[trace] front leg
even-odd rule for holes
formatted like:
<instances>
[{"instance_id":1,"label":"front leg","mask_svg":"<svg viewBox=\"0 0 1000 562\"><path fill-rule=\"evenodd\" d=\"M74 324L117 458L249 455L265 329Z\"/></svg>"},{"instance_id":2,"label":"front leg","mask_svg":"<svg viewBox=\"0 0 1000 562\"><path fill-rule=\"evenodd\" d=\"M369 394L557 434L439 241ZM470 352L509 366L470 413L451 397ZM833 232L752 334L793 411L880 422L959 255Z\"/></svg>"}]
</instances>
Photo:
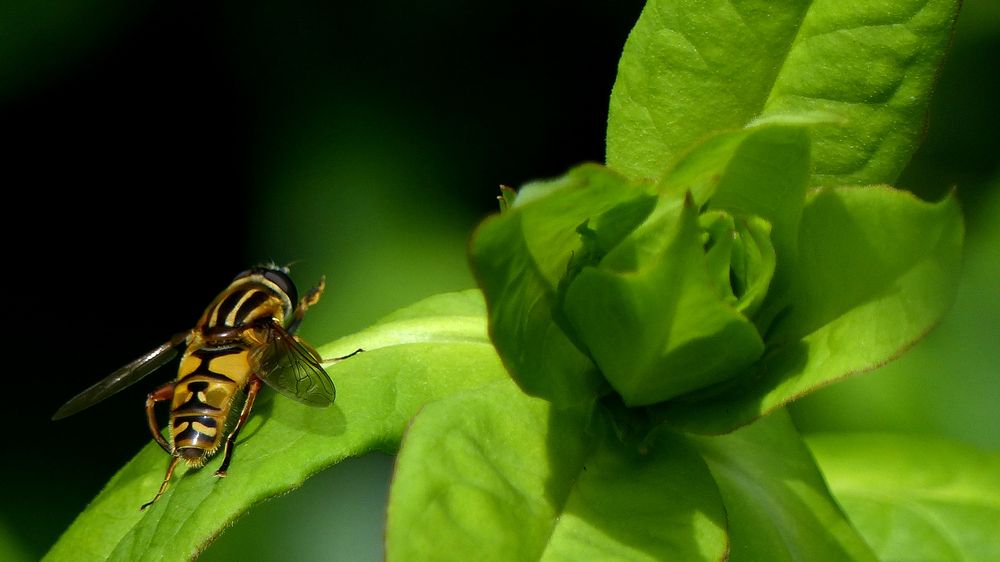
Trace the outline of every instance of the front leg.
<instances>
[{"instance_id":1,"label":"front leg","mask_svg":"<svg viewBox=\"0 0 1000 562\"><path fill-rule=\"evenodd\" d=\"M289 334L294 334L302 320L309 307L317 303L325 289L325 276L322 276L316 286L312 287L300 300L293 313L293 318L286 330Z\"/></svg>"}]
</instances>

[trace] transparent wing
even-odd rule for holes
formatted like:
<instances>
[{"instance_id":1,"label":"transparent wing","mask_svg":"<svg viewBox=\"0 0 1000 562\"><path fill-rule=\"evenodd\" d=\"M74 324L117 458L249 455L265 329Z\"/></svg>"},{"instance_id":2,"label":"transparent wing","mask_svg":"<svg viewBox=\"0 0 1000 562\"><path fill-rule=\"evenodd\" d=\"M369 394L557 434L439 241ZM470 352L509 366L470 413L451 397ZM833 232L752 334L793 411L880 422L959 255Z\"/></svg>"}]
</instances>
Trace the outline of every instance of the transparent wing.
<instances>
[{"instance_id":1,"label":"transparent wing","mask_svg":"<svg viewBox=\"0 0 1000 562\"><path fill-rule=\"evenodd\" d=\"M70 400L57 410L51 419L56 420L64 418L79 412L107 398L133 384L173 359L178 354L178 346L185 342L190 332L185 332L176 335L168 341L130 363L120 368L107 377L82 392Z\"/></svg>"},{"instance_id":2,"label":"transparent wing","mask_svg":"<svg viewBox=\"0 0 1000 562\"><path fill-rule=\"evenodd\" d=\"M267 343L254 349L250 355L251 365L259 377L282 394L307 405L321 407L331 405L335 398L335 388L333 382L321 365L321 358L310 346L275 323L269 329L269 337Z\"/></svg>"}]
</instances>

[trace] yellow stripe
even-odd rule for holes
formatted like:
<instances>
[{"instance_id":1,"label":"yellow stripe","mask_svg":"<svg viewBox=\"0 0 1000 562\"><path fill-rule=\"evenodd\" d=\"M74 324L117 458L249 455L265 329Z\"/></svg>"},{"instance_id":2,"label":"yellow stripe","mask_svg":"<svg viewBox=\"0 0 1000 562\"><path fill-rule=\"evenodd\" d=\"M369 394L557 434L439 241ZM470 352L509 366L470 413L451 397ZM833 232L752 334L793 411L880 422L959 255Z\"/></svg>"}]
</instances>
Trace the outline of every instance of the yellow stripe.
<instances>
[{"instance_id":1,"label":"yellow stripe","mask_svg":"<svg viewBox=\"0 0 1000 562\"><path fill-rule=\"evenodd\" d=\"M214 437L218 433L216 428L209 427L199 422L193 422L192 428L205 435L210 437Z\"/></svg>"},{"instance_id":2,"label":"yellow stripe","mask_svg":"<svg viewBox=\"0 0 1000 562\"><path fill-rule=\"evenodd\" d=\"M189 427L190 423L185 421L175 426L172 432L173 437L175 438Z\"/></svg>"},{"instance_id":3,"label":"yellow stripe","mask_svg":"<svg viewBox=\"0 0 1000 562\"><path fill-rule=\"evenodd\" d=\"M252 296L260 292L258 289L245 290L241 299L235 304L232 310L228 315L226 319L225 325L232 326L236 324L236 317L243 304Z\"/></svg>"}]
</instances>

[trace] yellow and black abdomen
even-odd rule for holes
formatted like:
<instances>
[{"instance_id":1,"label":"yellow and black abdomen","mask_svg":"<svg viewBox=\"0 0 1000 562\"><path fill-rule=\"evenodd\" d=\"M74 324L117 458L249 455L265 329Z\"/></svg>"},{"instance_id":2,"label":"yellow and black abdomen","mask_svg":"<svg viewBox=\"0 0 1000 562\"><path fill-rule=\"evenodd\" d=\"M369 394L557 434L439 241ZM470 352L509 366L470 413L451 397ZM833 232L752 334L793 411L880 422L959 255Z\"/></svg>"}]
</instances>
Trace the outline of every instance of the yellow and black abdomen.
<instances>
[{"instance_id":1,"label":"yellow and black abdomen","mask_svg":"<svg viewBox=\"0 0 1000 562\"><path fill-rule=\"evenodd\" d=\"M181 362L178 379L175 383L171 414L171 432L173 447L177 454L192 465L199 466L218 449L224 437L226 422L235 396L246 384L251 373L248 361L248 348L244 345L236 343L215 347L208 346L187 350Z\"/></svg>"}]
</instances>

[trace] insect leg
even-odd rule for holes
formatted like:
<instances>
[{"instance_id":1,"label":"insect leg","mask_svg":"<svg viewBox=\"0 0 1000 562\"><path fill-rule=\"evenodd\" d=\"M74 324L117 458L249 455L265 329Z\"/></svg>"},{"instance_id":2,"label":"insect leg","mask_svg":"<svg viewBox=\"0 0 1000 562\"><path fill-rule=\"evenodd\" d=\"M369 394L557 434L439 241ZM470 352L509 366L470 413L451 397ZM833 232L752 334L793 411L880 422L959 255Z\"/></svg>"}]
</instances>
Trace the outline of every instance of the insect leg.
<instances>
[{"instance_id":1,"label":"insect leg","mask_svg":"<svg viewBox=\"0 0 1000 562\"><path fill-rule=\"evenodd\" d=\"M289 325L286 331L290 334L294 334L302 320L307 309L318 302L325 288L325 275L320 280L317 285L310 289L300 300L294 312L293 320Z\"/></svg>"},{"instance_id":2,"label":"insect leg","mask_svg":"<svg viewBox=\"0 0 1000 562\"><path fill-rule=\"evenodd\" d=\"M223 461L219 469L215 472L215 476L220 477L225 477L235 448L235 441L239 432L247 419L251 410L256 397L263 383L256 375L252 375L247 385L247 393L245 402L239 418L235 426L228 436L226 441Z\"/></svg>"},{"instance_id":3,"label":"insect leg","mask_svg":"<svg viewBox=\"0 0 1000 562\"><path fill-rule=\"evenodd\" d=\"M172 454L172 448L162 435L155 416L155 403L161 401L170 400L173 396L175 383L168 383L151 392L147 397L146 402L146 408L147 418L150 430L154 438L161 447L168 453Z\"/></svg>"},{"instance_id":4,"label":"insect leg","mask_svg":"<svg viewBox=\"0 0 1000 562\"><path fill-rule=\"evenodd\" d=\"M153 499L140 507L140 511L143 511L154 503L163 495L167 488L173 473L181 457L174 456L169 465L163 481L157 493Z\"/></svg>"},{"instance_id":5,"label":"insect leg","mask_svg":"<svg viewBox=\"0 0 1000 562\"><path fill-rule=\"evenodd\" d=\"M328 359L322 359L321 362L325 364L334 364L343 360L347 359L356 355L364 351L365 350L360 348L344 356Z\"/></svg>"}]
</instances>

